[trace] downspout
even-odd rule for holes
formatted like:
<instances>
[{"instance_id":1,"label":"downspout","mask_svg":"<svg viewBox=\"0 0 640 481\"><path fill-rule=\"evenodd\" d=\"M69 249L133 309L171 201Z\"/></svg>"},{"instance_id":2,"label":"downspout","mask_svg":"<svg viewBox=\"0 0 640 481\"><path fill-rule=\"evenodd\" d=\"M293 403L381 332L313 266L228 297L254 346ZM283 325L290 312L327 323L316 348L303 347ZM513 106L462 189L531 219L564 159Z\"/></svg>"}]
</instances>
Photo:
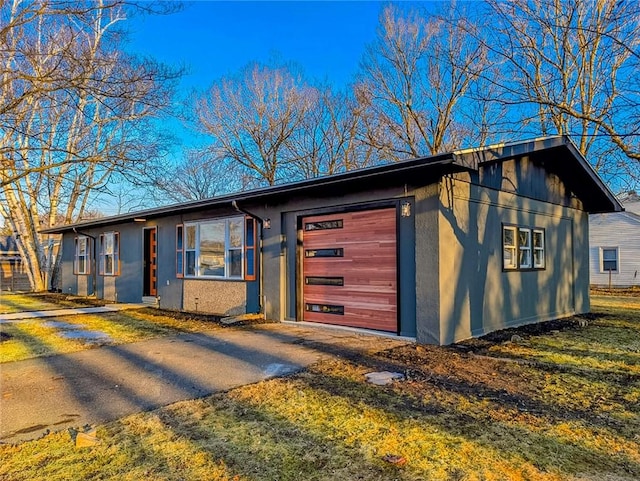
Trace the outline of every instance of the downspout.
<instances>
[{"instance_id":1,"label":"downspout","mask_svg":"<svg viewBox=\"0 0 640 481\"><path fill-rule=\"evenodd\" d=\"M258 283L259 281L259 313L265 314L265 309L266 299L264 299L264 294L263 287L264 283L263 254L263 230L264 220L256 214L250 212L245 209L238 206L236 200L232 200L231 204L234 209L240 213L244 214L256 220L260 224L259 241L259 269L260 271Z\"/></svg>"},{"instance_id":2,"label":"downspout","mask_svg":"<svg viewBox=\"0 0 640 481\"><path fill-rule=\"evenodd\" d=\"M92 295L97 298L97 273L96 257L97 253L96 248L96 237L84 232L79 232L74 226L72 229L75 234L83 235L92 239L91 274L92 272Z\"/></svg>"}]
</instances>

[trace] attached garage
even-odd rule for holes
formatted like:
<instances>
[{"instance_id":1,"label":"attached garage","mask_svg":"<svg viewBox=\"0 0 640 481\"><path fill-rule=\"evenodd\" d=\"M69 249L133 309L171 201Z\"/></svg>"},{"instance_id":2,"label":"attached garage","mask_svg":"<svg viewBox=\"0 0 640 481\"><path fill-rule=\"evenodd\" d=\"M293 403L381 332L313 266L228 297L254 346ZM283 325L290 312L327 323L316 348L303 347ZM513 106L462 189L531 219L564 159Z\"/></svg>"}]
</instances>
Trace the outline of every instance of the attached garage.
<instances>
[{"instance_id":1,"label":"attached garage","mask_svg":"<svg viewBox=\"0 0 640 481\"><path fill-rule=\"evenodd\" d=\"M371 210L305 217L302 221L302 264L303 320L307 321L393 332L398 332L397 287L397 249L396 208Z\"/></svg>"}]
</instances>

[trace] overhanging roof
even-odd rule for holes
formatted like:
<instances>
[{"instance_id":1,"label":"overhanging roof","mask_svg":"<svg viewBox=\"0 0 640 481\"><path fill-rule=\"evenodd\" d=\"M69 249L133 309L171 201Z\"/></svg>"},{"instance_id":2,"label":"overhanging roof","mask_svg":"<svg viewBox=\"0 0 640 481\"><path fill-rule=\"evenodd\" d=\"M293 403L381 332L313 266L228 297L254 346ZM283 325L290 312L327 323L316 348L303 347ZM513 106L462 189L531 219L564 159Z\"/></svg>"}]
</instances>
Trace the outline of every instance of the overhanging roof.
<instances>
[{"instance_id":1,"label":"overhanging roof","mask_svg":"<svg viewBox=\"0 0 640 481\"><path fill-rule=\"evenodd\" d=\"M573 192L581 199L586 210L591 213L622 211L622 206L567 136L555 136L505 144L498 144L475 149L468 149L355 170L337 174L252 190L228 194L208 199L187 202L91 220L44 229L40 232L50 234L133 221L137 218L151 219L168 215L192 212L205 208L211 208L229 205L234 201L240 202L276 199L284 195L326 188L340 189L355 183L394 178L402 176L408 179L417 174L427 172L438 175L467 170L477 170L481 164L545 151L550 154L550 161L545 164L556 171L569 188Z\"/></svg>"}]
</instances>

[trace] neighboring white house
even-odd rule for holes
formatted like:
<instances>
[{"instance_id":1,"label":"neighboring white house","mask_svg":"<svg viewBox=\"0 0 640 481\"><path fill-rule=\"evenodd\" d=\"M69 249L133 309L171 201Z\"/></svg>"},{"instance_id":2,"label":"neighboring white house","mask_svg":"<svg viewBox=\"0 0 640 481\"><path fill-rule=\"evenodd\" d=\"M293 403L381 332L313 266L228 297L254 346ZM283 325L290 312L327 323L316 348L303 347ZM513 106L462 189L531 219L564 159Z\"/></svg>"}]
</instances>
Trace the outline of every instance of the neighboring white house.
<instances>
[{"instance_id":1,"label":"neighboring white house","mask_svg":"<svg viewBox=\"0 0 640 481\"><path fill-rule=\"evenodd\" d=\"M634 192L630 192L618 197L618 199L626 210L621 212L598 214L589 215L590 274L590 284L597 286L606 286L621 287L640 286L640 196Z\"/></svg>"}]
</instances>

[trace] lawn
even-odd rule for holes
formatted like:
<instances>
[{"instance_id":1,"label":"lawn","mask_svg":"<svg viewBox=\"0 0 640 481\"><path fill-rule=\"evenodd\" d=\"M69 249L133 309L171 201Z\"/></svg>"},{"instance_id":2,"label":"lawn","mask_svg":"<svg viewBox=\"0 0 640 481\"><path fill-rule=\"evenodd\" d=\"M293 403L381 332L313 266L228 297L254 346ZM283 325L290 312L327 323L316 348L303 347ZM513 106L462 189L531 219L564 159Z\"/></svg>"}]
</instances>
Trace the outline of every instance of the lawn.
<instances>
[{"instance_id":1,"label":"lawn","mask_svg":"<svg viewBox=\"0 0 640 481\"><path fill-rule=\"evenodd\" d=\"M50 434L41 439L12 446L0 446L0 479L12 480L116 479L121 480L478 480L541 480L628 481L640 478L640 298L597 297L593 299L593 314L502 333L450 347L406 346L368 355L346 349L339 359L327 359L294 376L265 382L131 416L97 427L101 444L90 448L75 448L68 432ZM405 373L407 380L387 386L374 386L363 381L366 372L385 369Z\"/></svg>"},{"instance_id":2,"label":"lawn","mask_svg":"<svg viewBox=\"0 0 640 481\"><path fill-rule=\"evenodd\" d=\"M41 319L23 320L16 322L0 324L0 363L78 351L95 348L105 344L119 344L144 340L149 338L186 332L220 328L215 319L204 316L191 316L183 314L146 308L138 310L129 310L103 314L84 314ZM48 310L60 308L86 306L87 301L62 296L23 295L2 293L2 303L13 312L33 310ZM87 332L105 335L99 338L77 339L64 337L70 333Z\"/></svg>"},{"instance_id":3,"label":"lawn","mask_svg":"<svg viewBox=\"0 0 640 481\"><path fill-rule=\"evenodd\" d=\"M41 311L61 308L61 304L58 302L52 302L47 300L48 296L35 295L29 294L20 294L8 292L0 292L0 314L29 311Z\"/></svg>"}]
</instances>

